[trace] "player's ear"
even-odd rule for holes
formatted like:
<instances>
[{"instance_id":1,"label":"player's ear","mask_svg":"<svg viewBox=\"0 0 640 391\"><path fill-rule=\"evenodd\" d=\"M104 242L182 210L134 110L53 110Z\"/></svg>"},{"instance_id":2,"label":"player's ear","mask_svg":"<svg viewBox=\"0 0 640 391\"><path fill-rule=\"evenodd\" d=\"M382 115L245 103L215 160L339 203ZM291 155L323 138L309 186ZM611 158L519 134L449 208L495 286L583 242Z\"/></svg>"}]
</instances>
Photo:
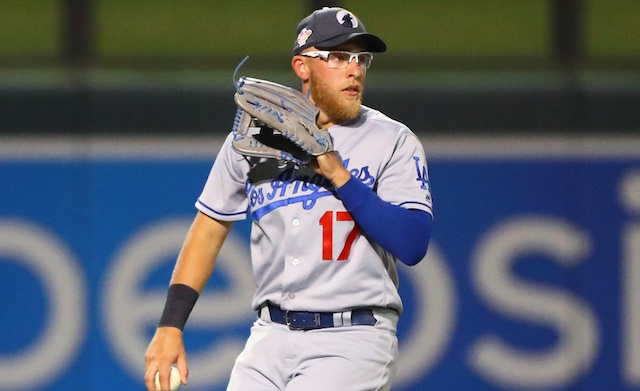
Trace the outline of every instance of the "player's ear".
<instances>
[{"instance_id":1,"label":"player's ear","mask_svg":"<svg viewBox=\"0 0 640 391\"><path fill-rule=\"evenodd\" d=\"M302 56L294 56L292 60L292 67L297 76L303 81L307 81L309 79L308 68Z\"/></svg>"}]
</instances>

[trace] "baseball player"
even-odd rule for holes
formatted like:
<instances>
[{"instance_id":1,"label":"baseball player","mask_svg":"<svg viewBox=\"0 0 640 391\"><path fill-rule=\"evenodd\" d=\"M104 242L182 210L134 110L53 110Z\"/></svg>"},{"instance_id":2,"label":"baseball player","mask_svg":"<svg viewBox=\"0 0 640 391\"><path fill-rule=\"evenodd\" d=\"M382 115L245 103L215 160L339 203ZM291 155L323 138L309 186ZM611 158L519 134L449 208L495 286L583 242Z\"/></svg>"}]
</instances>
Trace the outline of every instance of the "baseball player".
<instances>
[{"instance_id":1,"label":"baseball player","mask_svg":"<svg viewBox=\"0 0 640 391\"><path fill-rule=\"evenodd\" d=\"M432 220L432 205L425 153L417 137L404 125L371 108L362 105L366 74L375 53L384 52L387 46L380 38L367 32L361 21L346 9L325 7L312 13L298 24L291 67L302 83L302 91L318 108L317 127L329 133L334 149L316 156L306 165L280 159L248 157L233 149L234 135L230 134L219 152L196 206L198 211L175 266L161 320L147 351L145 381L148 390L155 390L154 379L158 372L163 391L168 390L170 365L176 363L185 385L188 373L182 330L189 314L212 272L217 255L234 222L246 218L248 212L252 219L251 253L256 289L252 304L257 316L244 349L235 362L227 390L347 391L390 390L393 381L398 354L396 331L398 318L404 308L398 293L397 261L414 266L427 252Z\"/></svg>"}]
</instances>

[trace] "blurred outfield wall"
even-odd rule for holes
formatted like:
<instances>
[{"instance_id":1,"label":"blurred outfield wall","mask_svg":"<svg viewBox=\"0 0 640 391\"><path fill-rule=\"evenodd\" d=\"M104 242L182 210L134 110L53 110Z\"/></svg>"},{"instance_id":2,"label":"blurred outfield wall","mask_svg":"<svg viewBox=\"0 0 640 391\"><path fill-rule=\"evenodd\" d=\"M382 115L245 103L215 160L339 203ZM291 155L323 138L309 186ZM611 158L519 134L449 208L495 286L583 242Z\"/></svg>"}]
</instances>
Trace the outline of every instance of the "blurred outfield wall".
<instances>
[{"instance_id":1,"label":"blurred outfield wall","mask_svg":"<svg viewBox=\"0 0 640 391\"><path fill-rule=\"evenodd\" d=\"M640 75L630 74L617 75L590 73L559 74L552 72L501 72L443 73L432 75L399 73L394 76L376 73L371 68L364 98L365 103L406 124L419 135L489 135L543 134L635 135L640 131ZM172 74L150 77L138 72L116 79L103 75L58 75L46 80L40 78L26 82L4 83L0 90L0 134L44 136L51 134L98 136L118 135L197 136L221 135L230 132L235 111L232 80L233 71L229 69L218 79L187 78L176 80ZM269 79L297 87L299 82L288 75L275 75L247 67L245 75Z\"/></svg>"}]
</instances>

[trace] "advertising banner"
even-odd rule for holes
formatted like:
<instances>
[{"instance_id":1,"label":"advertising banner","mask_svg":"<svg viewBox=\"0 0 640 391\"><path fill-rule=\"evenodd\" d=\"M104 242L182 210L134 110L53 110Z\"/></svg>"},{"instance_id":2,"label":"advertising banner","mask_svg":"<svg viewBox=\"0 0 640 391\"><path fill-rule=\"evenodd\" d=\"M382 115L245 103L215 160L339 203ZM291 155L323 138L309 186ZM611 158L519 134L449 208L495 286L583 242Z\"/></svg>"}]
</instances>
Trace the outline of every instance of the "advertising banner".
<instances>
[{"instance_id":1,"label":"advertising banner","mask_svg":"<svg viewBox=\"0 0 640 391\"><path fill-rule=\"evenodd\" d=\"M435 214L432 239L426 258L415 267L400 266L400 292L406 308L398 327L401 357L394 391L436 390L477 391L510 390L640 390L640 140L626 139L446 139L425 140ZM194 206L222 140L55 140L48 142L11 139L0 143L0 390L143 390L144 353L160 316L172 268L196 211ZM249 256L250 221L237 222L219 257L216 268L184 331L191 376L186 390L224 390L234 361L244 344L255 316L249 305L254 289Z\"/></svg>"}]
</instances>

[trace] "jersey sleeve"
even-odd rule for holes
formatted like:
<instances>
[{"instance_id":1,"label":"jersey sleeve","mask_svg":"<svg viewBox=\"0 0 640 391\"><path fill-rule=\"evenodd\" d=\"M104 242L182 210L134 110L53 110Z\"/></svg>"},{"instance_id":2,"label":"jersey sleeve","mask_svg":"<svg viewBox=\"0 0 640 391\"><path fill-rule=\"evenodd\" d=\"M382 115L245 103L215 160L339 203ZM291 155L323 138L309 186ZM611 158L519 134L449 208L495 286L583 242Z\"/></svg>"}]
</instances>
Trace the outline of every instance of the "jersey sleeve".
<instances>
[{"instance_id":1,"label":"jersey sleeve","mask_svg":"<svg viewBox=\"0 0 640 391\"><path fill-rule=\"evenodd\" d=\"M229 134L218 154L214 162L202 192L195 204L197 209L208 216L219 220L228 221L235 221L245 219L248 203L245 191L246 176L242 168L247 164L241 155L237 154L231 147L231 143L233 135Z\"/></svg>"},{"instance_id":2,"label":"jersey sleeve","mask_svg":"<svg viewBox=\"0 0 640 391\"><path fill-rule=\"evenodd\" d=\"M433 216L433 206L426 157L423 147L416 135L407 129L399 134L390 158L381 171L377 184L376 192L383 200L407 209L414 209L426 211Z\"/></svg>"}]
</instances>

